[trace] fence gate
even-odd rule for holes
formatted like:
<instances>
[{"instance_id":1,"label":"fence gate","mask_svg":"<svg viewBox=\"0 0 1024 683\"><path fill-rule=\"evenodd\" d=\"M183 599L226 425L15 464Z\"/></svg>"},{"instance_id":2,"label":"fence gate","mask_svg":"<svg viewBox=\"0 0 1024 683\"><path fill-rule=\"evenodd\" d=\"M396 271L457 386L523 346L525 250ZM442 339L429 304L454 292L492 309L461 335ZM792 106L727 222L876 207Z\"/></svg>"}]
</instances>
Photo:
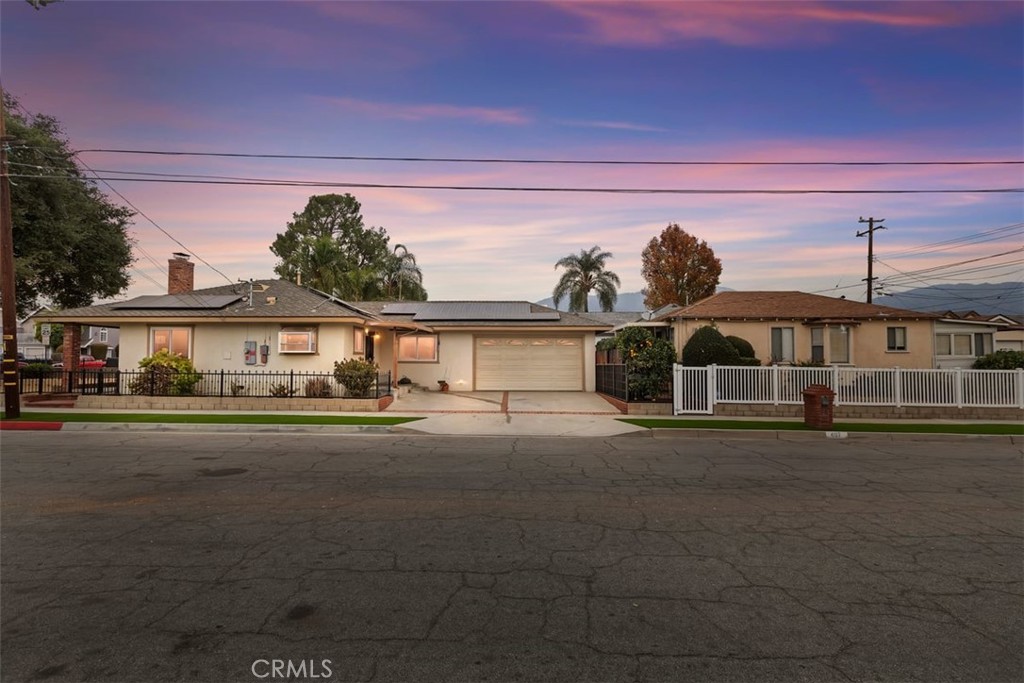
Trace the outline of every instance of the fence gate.
<instances>
[{"instance_id":1,"label":"fence gate","mask_svg":"<svg viewBox=\"0 0 1024 683\"><path fill-rule=\"evenodd\" d=\"M673 368L673 411L674 415L685 414L712 414L714 409L713 403L715 374L705 367L686 367L676 364Z\"/></svg>"}]
</instances>

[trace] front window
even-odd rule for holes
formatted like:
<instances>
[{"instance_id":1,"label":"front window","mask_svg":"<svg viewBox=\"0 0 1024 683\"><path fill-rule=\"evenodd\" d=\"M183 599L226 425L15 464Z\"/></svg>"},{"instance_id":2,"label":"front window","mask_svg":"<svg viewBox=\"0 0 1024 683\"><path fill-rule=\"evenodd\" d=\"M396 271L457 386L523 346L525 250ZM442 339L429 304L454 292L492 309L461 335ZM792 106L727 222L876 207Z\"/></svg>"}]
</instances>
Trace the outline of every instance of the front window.
<instances>
[{"instance_id":1,"label":"front window","mask_svg":"<svg viewBox=\"0 0 1024 683\"><path fill-rule=\"evenodd\" d=\"M353 354L364 354L366 349L366 333L364 329L356 327L358 328L354 328L353 347Z\"/></svg>"},{"instance_id":2,"label":"front window","mask_svg":"<svg viewBox=\"0 0 1024 683\"><path fill-rule=\"evenodd\" d=\"M811 361L815 363L824 363L824 328L817 327L811 329Z\"/></svg>"},{"instance_id":3,"label":"front window","mask_svg":"<svg viewBox=\"0 0 1024 683\"><path fill-rule=\"evenodd\" d=\"M942 333L936 335L935 340L936 354L942 356L972 356L972 334L966 334Z\"/></svg>"},{"instance_id":4,"label":"front window","mask_svg":"<svg viewBox=\"0 0 1024 683\"><path fill-rule=\"evenodd\" d=\"M989 354L993 352L993 334L989 333L974 333L974 355L980 357Z\"/></svg>"},{"instance_id":5,"label":"front window","mask_svg":"<svg viewBox=\"0 0 1024 683\"><path fill-rule=\"evenodd\" d=\"M907 351L907 334L906 327L889 327L887 330L887 351L893 352L900 351Z\"/></svg>"},{"instance_id":6,"label":"front window","mask_svg":"<svg viewBox=\"0 0 1024 683\"><path fill-rule=\"evenodd\" d=\"M849 328L844 326L829 328L830 356L830 363L850 363L849 335Z\"/></svg>"},{"instance_id":7,"label":"front window","mask_svg":"<svg viewBox=\"0 0 1024 683\"><path fill-rule=\"evenodd\" d=\"M163 328L151 328L150 337L150 354L154 354L162 351L187 358L191 358L191 328L183 327L167 327Z\"/></svg>"},{"instance_id":8,"label":"front window","mask_svg":"<svg viewBox=\"0 0 1024 683\"><path fill-rule=\"evenodd\" d=\"M408 335L399 338L398 361L403 362L437 362L438 341L436 335Z\"/></svg>"},{"instance_id":9,"label":"front window","mask_svg":"<svg viewBox=\"0 0 1024 683\"><path fill-rule=\"evenodd\" d=\"M777 327L771 329L771 358L772 362L791 362L795 361L794 348L794 328L790 327Z\"/></svg>"},{"instance_id":10,"label":"front window","mask_svg":"<svg viewBox=\"0 0 1024 683\"><path fill-rule=\"evenodd\" d=\"M100 328L99 333L99 341L102 343L108 343L108 332L107 328Z\"/></svg>"},{"instance_id":11,"label":"front window","mask_svg":"<svg viewBox=\"0 0 1024 683\"><path fill-rule=\"evenodd\" d=\"M279 337L279 353L299 354L302 353L311 354L317 352L317 330L313 327L287 327L280 330Z\"/></svg>"}]
</instances>

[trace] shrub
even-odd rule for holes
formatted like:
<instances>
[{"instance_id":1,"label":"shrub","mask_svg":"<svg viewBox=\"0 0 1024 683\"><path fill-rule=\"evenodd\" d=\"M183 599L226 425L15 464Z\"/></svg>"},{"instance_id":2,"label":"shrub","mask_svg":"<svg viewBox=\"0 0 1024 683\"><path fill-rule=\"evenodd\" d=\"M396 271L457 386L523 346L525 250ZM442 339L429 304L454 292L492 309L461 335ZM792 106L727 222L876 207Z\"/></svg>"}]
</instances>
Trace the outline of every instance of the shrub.
<instances>
[{"instance_id":1,"label":"shrub","mask_svg":"<svg viewBox=\"0 0 1024 683\"><path fill-rule=\"evenodd\" d=\"M682 354L682 365L696 367L712 365L741 365L740 354L736 349L721 333L718 329L712 326L705 326L696 330L684 346Z\"/></svg>"},{"instance_id":2,"label":"shrub","mask_svg":"<svg viewBox=\"0 0 1024 683\"><path fill-rule=\"evenodd\" d=\"M195 387L203 377L196 372L191 360L165 351L161 351L142 359L139 363L142 372L129 383L129 393L140 395L150 394L155 395L190 395L194 393Z\"/></svg>"},{"instance_id":3,"label":"shrub","mask_svg":"<svg viewBox=\"0 0 1024 683\"><path fill-rule=\"evenodd\" d=\"M1002 349L976 359L972 366L975 369L988 369L992 370L1003 369L1003 370L1012 369L1024 368L1024 351L1018 351Z\"/></svg>"},{"instance_id":4,"label":"shrub","mask_svg":"<svg viewBox=\"0 0 1024 683\"><path fill-rule=\"evenodd\" d=\"M598 341L596 345L596 351L609 351L616 348L616 343L617 337L613 337L609 338L605 338Z\"/></svg>"},{"instance_id":5,"label":"shrub","mask_svg":"<svg viewBox=\"0 0 1024 683\"><path fill-rule=\"evenodd\" d=\"M332 386L326 378L311 378L306 381L304 390L305 396L312 398L328 398L332 396Z\"/></svg>"},{"instance_id":6,"label":"shrub","mask_svg":"<svg viewBox=\"0 0 1024 683\"><path fill-rule=\"evenodd\" d=\"M675 356L674 348L668 340L654 337L649 330L641 327L627 327L615 335L616 347L626 363L628 396L632 399L643 400L653 400L658 398L662 388L671 375L671 371Z\"/></svg>"},{"instance_id":7,"label":"shrub","mask_svg":"<svg viewBox=\"0 0 1024 683\"><path fill-rule=\"evenodd\" d=\"M277 398L288 398L293 396L298 391L295 389L289 389L288 386L282 383L274 384L270 389L270 396Z\"/></svg>"},{"instance_id":8,"label":"shrub","mask_svg":"<svg viewBox=\"0 0 1024 683\"><path fill-rule=\"evenodd\" d=\"M30 363L20 369L21 376L27 378L35 378L44 377L54 372L53 368L47 363L36 362Z\"/></svg>"},{"instance_id":9,"label":"shrub","mask_svg":"<svg viewBox=\"0 0 1024 683\"><path fill-rule=\"evenodd\" d=\"M730 335L725 337L725 338L738 352L741 358L757 358L753 347L747 340L737 336Z\"/></svg>"},{"instance_id":10,"label":"shrub","mask_svg":"<svg viewBox=\"0 0 1024 683\"><path fill-rule=\"evenodd\" d=\"M359 398L366 398L370 389L377 380L378 370L377 366L372 362L356 358L352 358L344 361L335 361L333 373L335 380L345 388L348 396Z\"/></svg>"}]
</instances>

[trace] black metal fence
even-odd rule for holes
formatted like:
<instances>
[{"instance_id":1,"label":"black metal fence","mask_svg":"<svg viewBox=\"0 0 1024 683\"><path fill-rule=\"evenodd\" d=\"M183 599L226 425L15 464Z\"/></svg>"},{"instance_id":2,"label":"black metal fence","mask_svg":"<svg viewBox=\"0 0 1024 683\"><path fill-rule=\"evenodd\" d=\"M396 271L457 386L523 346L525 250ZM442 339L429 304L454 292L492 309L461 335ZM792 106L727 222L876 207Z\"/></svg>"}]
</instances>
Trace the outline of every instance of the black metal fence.
<instances>
[{"instance_id":1,"label":"black metal fence","mask_svg":"<svg viewBox=\"0 0 1024 683\"><path fill-rule=\"evenodd\" d=\"M595 386L596 391L624 401L628 401L627 370L625 364L596 364Z\"/></svg>"},{"instance_id":2,"label":"black metal fence","mask_svg":"<svg viewBox=\"0 0 1024 683\"><path fill-rule=\"evenodd\" d=\"M644 397L630 396L629 385L629 365L624 363L611 363L607 364L596 364L595 369L595 387L596 391L627 402L644 400ZM657 394L652 400L659 402L672 402L672 377L670 372L659 382Z\"/></svg>"},{"instance_id":3,"label":"black metal fence","mask_svg":"<svg viewBox=\"0 0 1024 683\"><path fill-rule=\"evenodd\" d=\"M332 373L324 372L274 371L238 371L218 370L189 373L156 373L145 370L83 369L76 371L57 369L41 370L24 368L19 374L20 390L21 394L67 393L100 395L189 396L205 397L314 398L379 398L392 394L391 372L379 373L365 392L357 396L336 381Z\"/></svg>"}]
</instances>

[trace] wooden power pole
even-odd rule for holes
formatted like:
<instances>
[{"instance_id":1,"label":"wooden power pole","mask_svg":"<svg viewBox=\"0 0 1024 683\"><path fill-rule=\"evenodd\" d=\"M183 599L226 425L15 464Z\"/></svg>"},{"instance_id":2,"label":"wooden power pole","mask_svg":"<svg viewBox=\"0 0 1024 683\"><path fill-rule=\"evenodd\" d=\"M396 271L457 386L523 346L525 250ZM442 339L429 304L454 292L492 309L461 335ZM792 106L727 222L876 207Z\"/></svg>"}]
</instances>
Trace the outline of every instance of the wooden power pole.
<instances>
[{"instance_id":1,"label":"wooden power pole","mask_svg":"<svg viewBox=\"0 0 1024 683\"><path fill-rule=\"evenodd\" d=\"M17 324L12 218L11 213L11 198L8 174L7 153L8 139L6 135L2 86L0 88L0 305L2 312L3 356L2 371L4 394L4 410L7 418L17 418L21 416L18 376Z\"/></svg>"},{"instance_id":2,"label":"wooden power pole","mask_svg":"<svg viewBox=\"0 0 1024 683\"><path fill-rule=\"evenodd\" d=\"M867 295L866 302L870 304L873 299L873 281L878 278L873 277L873 234L876 230L887 229L880 224L886 219L875 219L870 216L867 220L860 216L859 223L868 223L869 227L866 231L856 233L856 236L861 237L867 235L868 239L867 272Z\"/></svg>"}]
</instances>

